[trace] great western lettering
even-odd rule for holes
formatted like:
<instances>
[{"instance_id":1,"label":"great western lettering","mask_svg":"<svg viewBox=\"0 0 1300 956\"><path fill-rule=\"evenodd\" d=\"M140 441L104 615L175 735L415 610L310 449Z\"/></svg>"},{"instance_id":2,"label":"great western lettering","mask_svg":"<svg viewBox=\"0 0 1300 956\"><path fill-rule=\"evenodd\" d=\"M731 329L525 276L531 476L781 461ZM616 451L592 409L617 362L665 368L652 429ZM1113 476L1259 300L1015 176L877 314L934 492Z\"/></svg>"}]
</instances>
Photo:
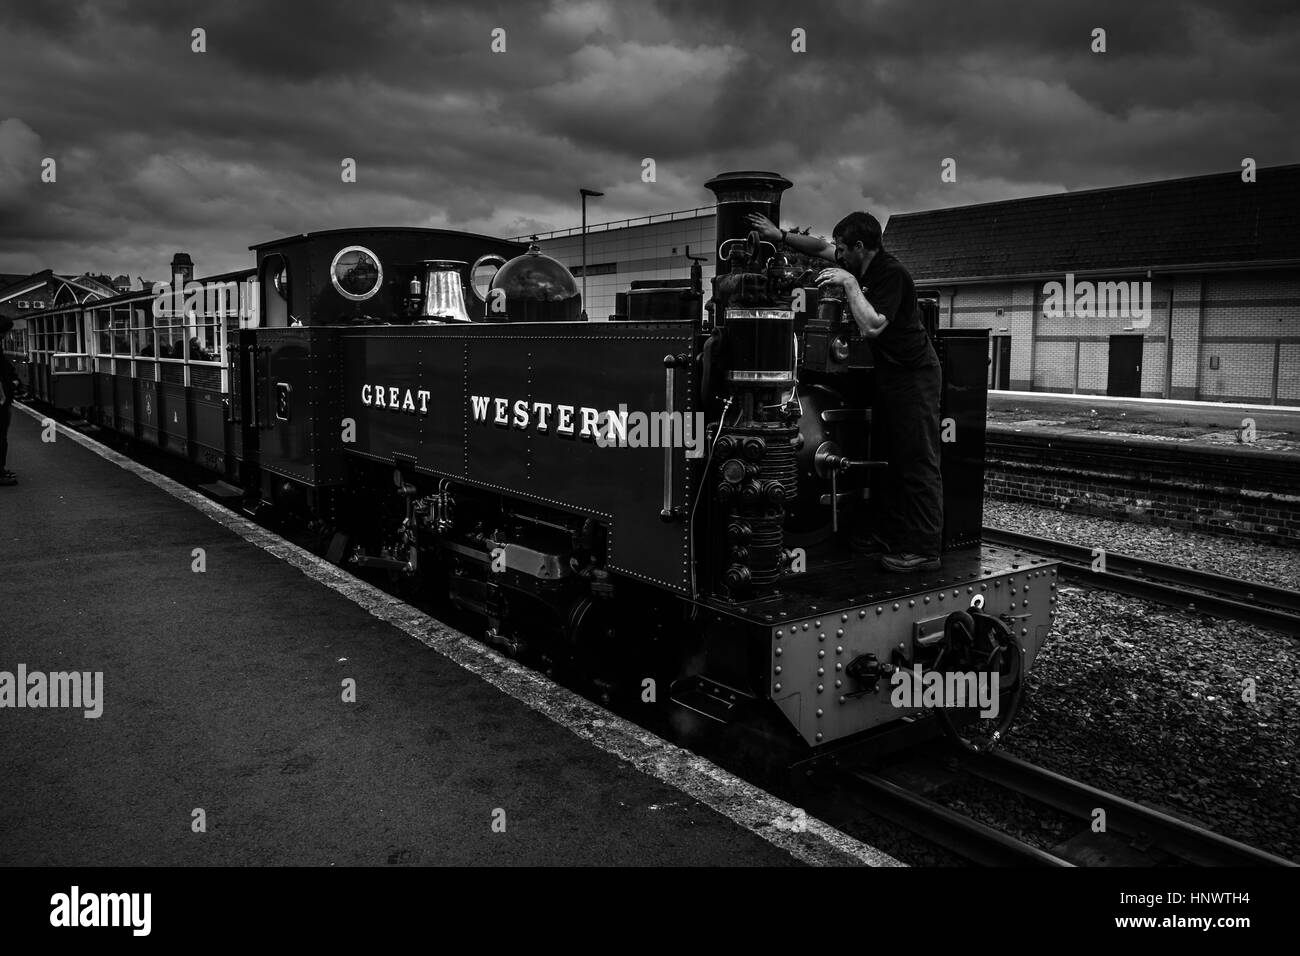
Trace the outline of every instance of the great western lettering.
<instances>
[{"instance_id":1,"label":"great western lettering","mask_svg":"<svg viewBox=\"0 0 1300 956\"><path fill-rule=\"evenodd\" d=\"M361 389L361 400L364 405L399 411L416 412L427 415L430 392L424 389L414 389L378 384L364 384Z\"/></svg>"},{"instance_id":2,"label":"great western lettering","mask_svg":"<svg viewBox=\"0 0 1300 956\"><path fill-rule=\"evenodd\" d=\"M468 410L472 422L509 429L585 439L603 447L638 448L685 447L689 458L702 456L705 431L704 417L701 412L630 411L626 405L607 410L580 405L484 395L469 395ZM430 415L430 390L373 383L361 385L360 398L365 406L424 416Z\"/></svg>"}]
</instances>

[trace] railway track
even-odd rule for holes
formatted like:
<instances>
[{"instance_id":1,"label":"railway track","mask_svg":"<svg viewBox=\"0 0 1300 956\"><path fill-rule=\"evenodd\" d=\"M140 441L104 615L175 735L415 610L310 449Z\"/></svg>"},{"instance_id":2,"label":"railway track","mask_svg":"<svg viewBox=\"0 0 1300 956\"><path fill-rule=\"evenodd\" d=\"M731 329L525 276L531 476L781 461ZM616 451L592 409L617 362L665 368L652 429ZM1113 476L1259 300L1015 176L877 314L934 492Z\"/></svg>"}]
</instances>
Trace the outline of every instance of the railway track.
<instances>
[{"instance_id":1,"label":"railway track","mask_svg":"<svg viewBox=\"0 0 1300 956\"><path fill-rule=\"evenodd\" d=\"M1178 864L1194 866L1295 867L1291 861L1221 836L1194 822L1183 820L1004 754L954 755L943 770L914 761L911 769L894 767L877 771L853 770L846 773L855 787L871 795L872 810L917 834L981 865L1055 867ZM972 777L1046 806L1078 824L1074 835L1045 849L942 804L930 796L943 785L935 782L945 774L956 781L950 769L955 765ZM1096 831L1099 810L1104 811L1104 831Z\"/></svg>"},{"instance_id":2,"label":"railway track","mask_svg":"<svg viewBox=\"0 0 1300 956\"><path fill-rule=\"evenodd\" d=\"M1054 558L1062 562L1059 573L1062 579L1158 602L1187 611L1210 614L1279 630L1300 638L1300 594L1284 589L1207 572L1150 561L1109 551L1104 553L1104 570L1094 570L1095 556L1089 547L992 528L984 527L983 538L986 543Z\"/></svg>"}]
</instances>

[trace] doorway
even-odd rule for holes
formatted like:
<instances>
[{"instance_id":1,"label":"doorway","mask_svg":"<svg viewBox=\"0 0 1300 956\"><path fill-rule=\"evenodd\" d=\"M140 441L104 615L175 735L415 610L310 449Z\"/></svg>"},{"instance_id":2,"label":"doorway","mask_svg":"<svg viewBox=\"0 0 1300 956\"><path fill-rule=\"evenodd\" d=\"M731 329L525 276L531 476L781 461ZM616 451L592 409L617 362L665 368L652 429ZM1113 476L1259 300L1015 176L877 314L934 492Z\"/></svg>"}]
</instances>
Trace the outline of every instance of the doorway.
<instances>
[{"instance_id":1,"label":"doorway","mask_svg":"<svg viewBox=\"0 0 1300 956\"><path fill-rule=\"evenodd\" d=\"M989 390L1010 390L1011 335L992 335L990 339L990 351L988 385Z\"/></svg>"},{"instance_id":2,"label":"doorway","mask_svg":"<svg viewBox=\"0 0 1300 956\"><path fill-rule=\"evenodd\" d=\"M1143 335L1124 335L1109 336L1109 363L1106 395L1116 397L1140 397L1143 347Z\"/></svg>"},{"instance_id":3,"label":"doorway","mask_svg":"<svg viewBox=\"0 0 1300 956\"><path fill-rule=\"evenodd\" d=\"M261 266L260 279L260 287L261 301L260 305L261 325L268 328L282 328L290 326L292 317L289 293L288 261L281 255L275 254L266 257Z\"/></svg>"}]
</instances>

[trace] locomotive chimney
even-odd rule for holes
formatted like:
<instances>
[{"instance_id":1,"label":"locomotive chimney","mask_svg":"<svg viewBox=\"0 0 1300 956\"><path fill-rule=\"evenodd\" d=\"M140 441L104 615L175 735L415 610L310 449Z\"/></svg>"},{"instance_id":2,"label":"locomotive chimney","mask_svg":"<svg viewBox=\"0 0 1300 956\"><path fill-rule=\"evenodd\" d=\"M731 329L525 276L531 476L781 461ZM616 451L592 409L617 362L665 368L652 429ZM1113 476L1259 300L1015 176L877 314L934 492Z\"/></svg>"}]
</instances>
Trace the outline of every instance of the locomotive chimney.
<instances>
[{"instance_id":1,"label":"locomotive chimney","mask_svg":"<svg viewBox=\"0 0 1300 956\"><path fill-rule=\"evenodd\" d=\"M174 255L171 265L171 275L173 279L180 275L182 285L193 280L194 267L190 255L183 252L179 252Z\"/></svg>"},{"instance_id":2,"label":"locomotive chimney","mask_svg":"<svg viewBox=\"0 0 1300 956\"><path fill-rule=\"evenodd\" d=\"M760 171L735 171L719 174L704 185L716 195L715 275L725 275L728 269L720 251L722 244L731 239L743 239L753 230L746 217L751 213L760 213L779 226L781 194L793 185L791 181L776 173Z\"/></svg>"}]
</instances>

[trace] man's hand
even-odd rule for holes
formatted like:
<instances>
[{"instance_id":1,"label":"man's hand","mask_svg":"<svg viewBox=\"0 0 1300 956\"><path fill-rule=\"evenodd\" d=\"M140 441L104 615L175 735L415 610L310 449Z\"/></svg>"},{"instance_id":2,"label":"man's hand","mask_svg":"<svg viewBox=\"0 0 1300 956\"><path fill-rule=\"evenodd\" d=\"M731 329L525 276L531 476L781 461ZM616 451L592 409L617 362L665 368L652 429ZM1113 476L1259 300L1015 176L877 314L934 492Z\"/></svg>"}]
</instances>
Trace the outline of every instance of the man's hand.
<instances>
[{"instance_id":1,"label":"man's hand","mask_svg":"<svg viewBox=\"0 0 1300 956\"><path fill-rule=\"evenodd\" d=\"M775 243L781 240L782 230L766 217L757 213L752 213L746 216L751 226L759 232L761 238Z\"/></svg>"},{"instance_id":2,"label":"man's hand","mask_svg":"<svg viewBox=\"0 0 1300 956\"><path fill-rule=\"evenodd\" d=\"M832 267L822 270L816 278L816 282L819 287L828 284L845 286L846 290L850 287L849 283L857 283L856 278L845 269Z\"/></svg>"}]
</instances>

